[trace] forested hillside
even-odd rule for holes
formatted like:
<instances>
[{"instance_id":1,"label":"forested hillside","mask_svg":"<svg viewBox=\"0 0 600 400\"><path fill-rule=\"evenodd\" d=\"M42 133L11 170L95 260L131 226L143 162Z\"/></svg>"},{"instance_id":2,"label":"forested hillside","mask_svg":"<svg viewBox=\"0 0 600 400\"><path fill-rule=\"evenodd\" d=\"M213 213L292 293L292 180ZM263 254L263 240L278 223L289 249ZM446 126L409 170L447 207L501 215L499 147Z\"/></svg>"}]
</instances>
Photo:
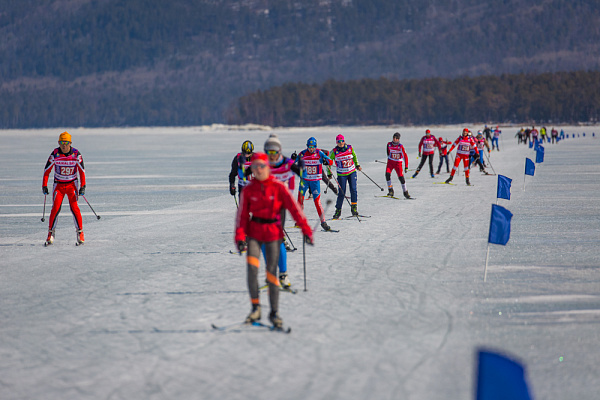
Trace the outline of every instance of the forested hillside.
<instances>
[{"instance_id":1,"label":"forested hillside","mask_svg":"<svg viewBox=\"0 0 600 400\"><path fill-rule=\"evenodd\" d=\"M393 79L472 76L508 73L600 70L600 12L596 2L577 0L510 0L482 2L477 0L177 0L18 0L0 4L0 128L23 127L137 125L194 125L225 121L225 111L242 95L291 82L321 84L328 80Z\"/></svg>"},{"instance_id":2,"label":"forested hillside","mask_svg":"<svg viewBox=\"0 0 600 400\"><path fill-rule=\"evenodd\" d=\"M232 124L253 123L274 126L309 126L332 125L453 124L478 121L547 123L568 122L597 122L600 115L600 72L573 72L565 73L523 74L450 79L440 78L413 80L365 79L357 81L339 82L331 80L321 84L287 84L244 96L228 110L228 122Z\"/></svg>"}]
</instances>

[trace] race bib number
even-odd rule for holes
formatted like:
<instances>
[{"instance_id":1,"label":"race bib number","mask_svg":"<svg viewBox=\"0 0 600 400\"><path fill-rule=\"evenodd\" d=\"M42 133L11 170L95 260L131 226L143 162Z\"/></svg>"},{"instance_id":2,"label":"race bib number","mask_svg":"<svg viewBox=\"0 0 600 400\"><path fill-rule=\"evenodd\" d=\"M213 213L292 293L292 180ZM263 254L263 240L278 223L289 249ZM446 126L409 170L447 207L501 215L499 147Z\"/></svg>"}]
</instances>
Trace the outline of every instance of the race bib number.
<instances>
[{"instance_id":1,"label":"race bib number","mask_svg":"<svg viewBox=\"0 0 600 400\"><path fill-rule=\"evenodd\" d=\"M317 174L318 172L318 166L306 166L306 170L307 174L312 175Z\"/></svg>"},{"instance_id":2,"label":"race bib number","mask_svg":"<svg viewBox=\"0 0 600 400\"><path fill-rule=\"evenodd\" d=\"M62 166L64 167L60 167L60 174L66 176L73 175L74 173L75 167L66 167Z\"/></svg>"}]
</instances>

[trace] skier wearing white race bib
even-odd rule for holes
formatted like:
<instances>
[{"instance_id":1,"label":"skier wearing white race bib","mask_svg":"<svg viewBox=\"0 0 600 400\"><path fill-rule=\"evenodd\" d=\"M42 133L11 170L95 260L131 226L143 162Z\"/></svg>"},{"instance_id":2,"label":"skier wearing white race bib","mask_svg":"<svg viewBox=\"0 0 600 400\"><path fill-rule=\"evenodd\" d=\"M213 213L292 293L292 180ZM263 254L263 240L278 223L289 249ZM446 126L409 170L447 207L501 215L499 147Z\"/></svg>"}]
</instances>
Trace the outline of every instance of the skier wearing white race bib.
<instances>
[{"instance_id":1,"label":"skier wearing white race bib","mask_svg":"<svg viewBox=\"0 0 600 400\"><path fill-rule=\"evenodd\" d=\"M336 210L332 219L339 219L341 215L341 211L346 193L346 185L348 184L350 188L351 200L351 211L353 216L358 216L357 205L357 177L356 168L361 172L362 168L358 162L357 157L351 145L346 144L344 136L340 134L336 136L337 146L330 152L330 159L334 161L336 166L337 178L339 189L336 205Z\"/></svg>"},{"instance_id":2,"label":"skier wearing white race bib","mask_svg":"<svg viewBox=\"0 0 600 400\"><path fill-rule=\"evenodd\" d=\"M303 172L298 194L298 202L302 208L306 191L309 191L312 195L317 212L321 223L321 227L326 231L331 230L330 226L326 223L323 208L321 202L320 184L323 174L323 165L332 165L332 162L326 154L321 150L317 148L317 142L316 138L312 137L307 140L307 149L301 151L298 155L297 162L302 162L304 166ZM333 185L332 189L336 195L338 190Z\"/></svg>"},{"instance_id":3,"label":"skier wearing white race bib","mask_svg":"<svg viewBox=\"0 0 600 400\"><path fill-rule=\"evenodd\" d=\"M457 170L461 160L463 160L464 169L466 180L466 184L470 187L469 173L470 175L469 166L469 160L471 149L476 148L476 144L472 137L469 136L469 131L466 127L462 132L462 136L458 137L452 145L449 151L450 154L455 147L457 147L457 152L454 165L450 177L444 183L450 183L453 179L454 175Z\"/></svg>"},{"instance_id":4,"label":"skier wearing white race bib","mask_svg":"<svg viewBox=\"0 0 600 400\"><path fill-rule=\"evenodd\" d=\"M388 142L386 149L388 158L386 168L385 176L388 187L388 196L393 197L394 193L391 177L392 171L395 171L401 184L404 196L408 199L410 196L407 189L405 179L403 173L403 167L408 170L408 157L404 147L400 142L400 132L394 133L392 142Z\"/></svg>"},{"instance_id":5,"label":"skier wearing white race bib","mask_svg":"<svg viewBox=\"0 0 600 400\"><path fill-rule=\"evenodd\" d=\"M432 135L430 130L427 128L425 136L422 137L418 145L419 157L422 155L421 161L415 172L412 176L412 178L416 178L421 169L424 165L426 160L429 159L429 164L430 174L433 179L435 176L433 170L433 161L435 149L437 147L439 147L439 143L435 136Z\"/></svg>"},{"instance_id":6,"label":"skier wearing white race bib","mask_svg":"<svg viewBox=\"0 0 600 400\"><path fill-rule=\"evenodd\" d=\"M60 212L63 200L66 194L69 201L75 224L77 245L84 244L84 236L82 228L82 218L80 210L78 206L78 195L84 195L86 186L86 182L84 165L81 153L76 149L71 147L71 135L67 132L62 132L59 137L59 148L54 149L49 157L44 170L42 188L44 195L49 195L48 182L50 173L54 168L53 204L49 219L48 235L45 244L47 246L53 244L57 218ZM78 174L81 182L78 181Z\"/></svg>"}]
</instances>

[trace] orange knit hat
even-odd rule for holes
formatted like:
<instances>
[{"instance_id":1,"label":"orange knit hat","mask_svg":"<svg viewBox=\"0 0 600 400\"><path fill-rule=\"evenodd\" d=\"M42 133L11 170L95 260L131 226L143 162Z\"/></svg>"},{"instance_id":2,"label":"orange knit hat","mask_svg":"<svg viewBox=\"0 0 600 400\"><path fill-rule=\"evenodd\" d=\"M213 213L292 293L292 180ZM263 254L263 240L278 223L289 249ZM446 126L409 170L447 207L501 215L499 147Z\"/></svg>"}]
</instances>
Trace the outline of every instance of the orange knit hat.
<instances>
[{"instance_id":1,"label":"orange knit hat","mask_svg":"<svg viewBox=\"0 0 600 400\"><path fill-rule=\"evenodd\" d=\"M59 141L67 141L71 142L71 136L68 132L64 131L66 132L61 133L59 137Z\"/></svg>"}]
</instances>

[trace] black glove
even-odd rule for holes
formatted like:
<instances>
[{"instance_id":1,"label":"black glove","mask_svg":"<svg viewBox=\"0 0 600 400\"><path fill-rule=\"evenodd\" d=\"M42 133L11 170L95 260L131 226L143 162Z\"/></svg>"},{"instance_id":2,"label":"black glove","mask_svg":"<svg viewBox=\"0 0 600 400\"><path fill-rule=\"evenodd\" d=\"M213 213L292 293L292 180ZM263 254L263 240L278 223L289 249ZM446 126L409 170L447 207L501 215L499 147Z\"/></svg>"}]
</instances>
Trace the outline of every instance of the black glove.
<instances>
[{"instance_id":1,"label":"black glove","mask_svg":"<svg viewBox=\"0 0 600 400\"><path fill-rule=\"evenodd\" d=\"M247 250L247 245L245 241L238 241L237 244L238 252L241 253Z\"/></svg>"},{"instance_id":2,"label":"black glove","mask_svg":"<svg viewBox=\"0 0 600 400\"><path fill-rule=\"evenodd\" d=\"M293 160L296 160L297 156L297 152L295 150L294 152L291 156L290 158Z\"/></svg>"},{"instance_id":3,"label":"black glove","mask_svg":"<svg viewBox=\"0 0 600 400\"><path fill-rule=\"evenodd\" d=\"M236 188L235 186L231 186L230 189L230 194L233 196L237 195L236 194Z\"/></svg>"},{"instance_id":4,"label":"black glove","mask_svg":"<svg viewBox=\"0 0 600 400\"><path fill-rule=\"evenodd\" d=\"M329 180L333 179L333 174L329 173L330 174L327 174L328 179L331 179Z\"/></svg>"},{"instance_id":5,"label":"black glove","mask_svg":"<svg viewBox=\"0 0 600 400\"><path fill-rule=\"evenodd\" d=\"M48 195L49 193L48 187L47 186L43 186L42 189L42 191L44 195Z\"/></svg>"},{"instance_id":6,"label":"black glove","mask_svg":"<svg viewBox=\"0 0 600 400\"><path fill-rule=\"evenodd\" d=\"M408 167L406 167L404 172L407 173L408 171Z\"/></svg>"},{"instance_id":7,"label":"black glove","mask_svg":"<svg viewBox=\"0 0 600 400\"><path fill-rule=\"evenodd\" d=\"M84 185L80 187L79 191L79 195L83 196L85 193L86 185Z\"/></svg>"},{"instance_id":8,"label":"black glove","mask_svg":"<svg viewBox=\"0 0 600 400\"><path fill-rule=\"evenodd\" d=\"M310 237L306 235L304 235L304 242L309 245L314 245L314 244Z\"/></svg>"}]
</instances>

